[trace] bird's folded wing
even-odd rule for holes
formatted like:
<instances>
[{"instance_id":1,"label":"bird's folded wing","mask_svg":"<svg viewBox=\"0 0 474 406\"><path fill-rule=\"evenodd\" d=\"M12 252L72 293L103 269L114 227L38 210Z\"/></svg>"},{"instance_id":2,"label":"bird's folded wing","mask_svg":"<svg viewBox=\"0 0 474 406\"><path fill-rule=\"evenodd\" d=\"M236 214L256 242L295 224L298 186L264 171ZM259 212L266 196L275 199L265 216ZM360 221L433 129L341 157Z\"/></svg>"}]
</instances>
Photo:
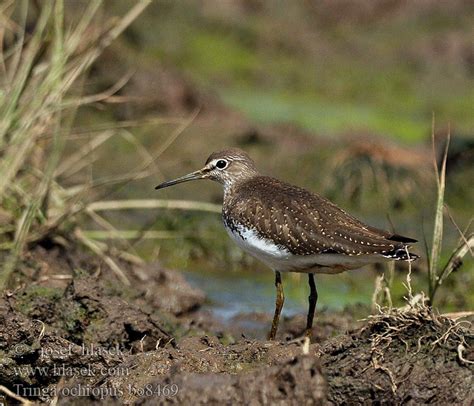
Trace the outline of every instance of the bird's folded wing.
<instances>
[{"instance_id":1,"label":"bird's folded wing","mask_svg":"<svg viewBox=\"0 0 474 406\"><path fill-rule=\"evenodd\" d=\"M261 238L269 239L296 255L335 254L355 255L378 254L382 255L404 248L406 244L415 240L396 235L368 226L347 213L326 199L303 189L262 176L249 181L247 185L242 185L239 196L231 201L227 209L232 218L240 225L254 229Z\"/></svg>"}]
</instances>

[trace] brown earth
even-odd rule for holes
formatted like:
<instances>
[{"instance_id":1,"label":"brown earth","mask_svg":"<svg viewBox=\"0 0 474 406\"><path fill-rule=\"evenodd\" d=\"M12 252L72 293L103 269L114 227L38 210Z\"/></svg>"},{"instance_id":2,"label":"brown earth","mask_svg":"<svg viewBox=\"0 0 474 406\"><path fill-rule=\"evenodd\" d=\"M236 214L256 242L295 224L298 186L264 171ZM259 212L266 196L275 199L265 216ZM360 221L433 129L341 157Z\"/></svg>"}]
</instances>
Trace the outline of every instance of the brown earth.
<instances>
[{"instance_id":1,"label":"brown earth","mask_svg":"<svg viewBox=\"0 0 474 406\"><path fill-rule=\"evenodd\" d=\"M0 301L0 384L23 398L46 402L56 398L60 404L115 404L118 398L122 403L153 404L167 403L186 404L429 404L471 404L474 399L474 336L467 323L456 323L449 319L433 315L426 307L420 306L410 311L375 316L364 322L356 322L350 314L325 314L316 322L314 344L290 339L300 334L304 325L304 318L300 316L284 321L279 342L241 338L237 327L228 329L199 308L206 299L203 294L190 286L178 272L161 269L157 264L143 267L119 261L133 282L131 288L120 285L115 275L96 258L79 250L66 250L57 244L46 248L37 245L27 255L17 276L17 288L4 294ZM256 319L268 320L257 315Z\"/></svg>"}]
</instances>

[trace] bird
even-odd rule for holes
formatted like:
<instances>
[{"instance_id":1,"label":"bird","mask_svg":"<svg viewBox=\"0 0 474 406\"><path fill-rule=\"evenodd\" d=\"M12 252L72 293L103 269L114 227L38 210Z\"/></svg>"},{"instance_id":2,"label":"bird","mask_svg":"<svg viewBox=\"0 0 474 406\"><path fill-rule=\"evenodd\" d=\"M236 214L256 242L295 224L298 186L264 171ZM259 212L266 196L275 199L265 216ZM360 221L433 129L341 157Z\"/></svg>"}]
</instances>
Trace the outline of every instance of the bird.
<instances>
[{"instance_id":1,"label":"bird","mask_svg":"<svg viewBox=\"0 0 474 406\"><path fill-rule=\"evenodd\" d=\"M335 274L349 270L357 269L369 264L391 261L412 261L418 258L417 254L409 253L408 248L417 240L373 227L366 224L351 215L323 196L260 173L254 162L245 151L235 147L211 153L202 169L160 184L155 189L161 189L181 183L201 179L208 179L220 183L223 187L222 219L226 231L238 246L268 266L275 274L276 297L274 314L271 329L268 335L269 340L275 339L284 302L284 294L281 274L285 272L307 273L310 292L308 299L309 304L306 323L305 336L311 338L314 317L318 296L314 275L320 273Z\"/></svg>"}]
</instances>

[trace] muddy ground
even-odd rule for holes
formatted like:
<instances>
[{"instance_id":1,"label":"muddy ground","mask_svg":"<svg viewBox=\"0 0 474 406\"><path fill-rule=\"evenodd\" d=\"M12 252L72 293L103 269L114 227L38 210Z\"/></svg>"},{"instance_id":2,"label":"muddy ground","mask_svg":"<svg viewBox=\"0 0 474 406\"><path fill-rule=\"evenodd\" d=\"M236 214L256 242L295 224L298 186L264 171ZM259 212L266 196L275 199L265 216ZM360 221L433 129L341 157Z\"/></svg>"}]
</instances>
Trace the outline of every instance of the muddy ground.
<instances>
[{"instance_id":1,"label":"muddy ground","mask_svg":"<svg viewBox=\"0 0 474 406\"><path fill-rule=\"evenodd\" d=\"M311 345L295 339L305 326L303 315L284 321L278 340L274 342L252 339L256 335L238 320L252 318L262 322L262 331L268 327L270 319L267 315L242 315L227 325L221 324L200 308L206 299L203 293L190 286L177 271L163 269L157 264L146 266L121 262L131 281L131 286L122 285L111 270L95 257L78 249L50 244L32 247L22 263L9 290L0 300L0 374L1 394L10 405L22 398L38 402L54 401L58 404L114 404L118 403L152 405L164 403L187 404L450 404L470 405L474 400L474 336L469 324L434 315L422 305L411 311L373 316L364 321L355 321L350 312L339 314L323 313L316 323Z\"/></svg>"}]
</instances>

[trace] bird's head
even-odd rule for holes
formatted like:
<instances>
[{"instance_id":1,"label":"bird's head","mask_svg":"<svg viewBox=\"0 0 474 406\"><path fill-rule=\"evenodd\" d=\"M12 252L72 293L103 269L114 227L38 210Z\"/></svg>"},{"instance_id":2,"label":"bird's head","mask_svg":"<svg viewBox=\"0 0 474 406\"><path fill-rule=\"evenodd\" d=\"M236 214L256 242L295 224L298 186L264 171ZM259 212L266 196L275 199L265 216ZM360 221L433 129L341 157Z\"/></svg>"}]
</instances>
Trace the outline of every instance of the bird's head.
<instances>
[{"instance_id":1,"label":"bird's head","mask_svg":"<svg viewBox=\"0 0 474 406\"><path fill-rule=\"evenodd\" d=\"M243 151L237 148L234 148L212 153L208 158L203 168L173 180L168 181L156 186L156 189L161 189L166 187L193 180L204 179L208 179L216 181L224 185L225 190L240 181L256 175L258 172L252 159Z\"/></svg>"}]
</instances>

